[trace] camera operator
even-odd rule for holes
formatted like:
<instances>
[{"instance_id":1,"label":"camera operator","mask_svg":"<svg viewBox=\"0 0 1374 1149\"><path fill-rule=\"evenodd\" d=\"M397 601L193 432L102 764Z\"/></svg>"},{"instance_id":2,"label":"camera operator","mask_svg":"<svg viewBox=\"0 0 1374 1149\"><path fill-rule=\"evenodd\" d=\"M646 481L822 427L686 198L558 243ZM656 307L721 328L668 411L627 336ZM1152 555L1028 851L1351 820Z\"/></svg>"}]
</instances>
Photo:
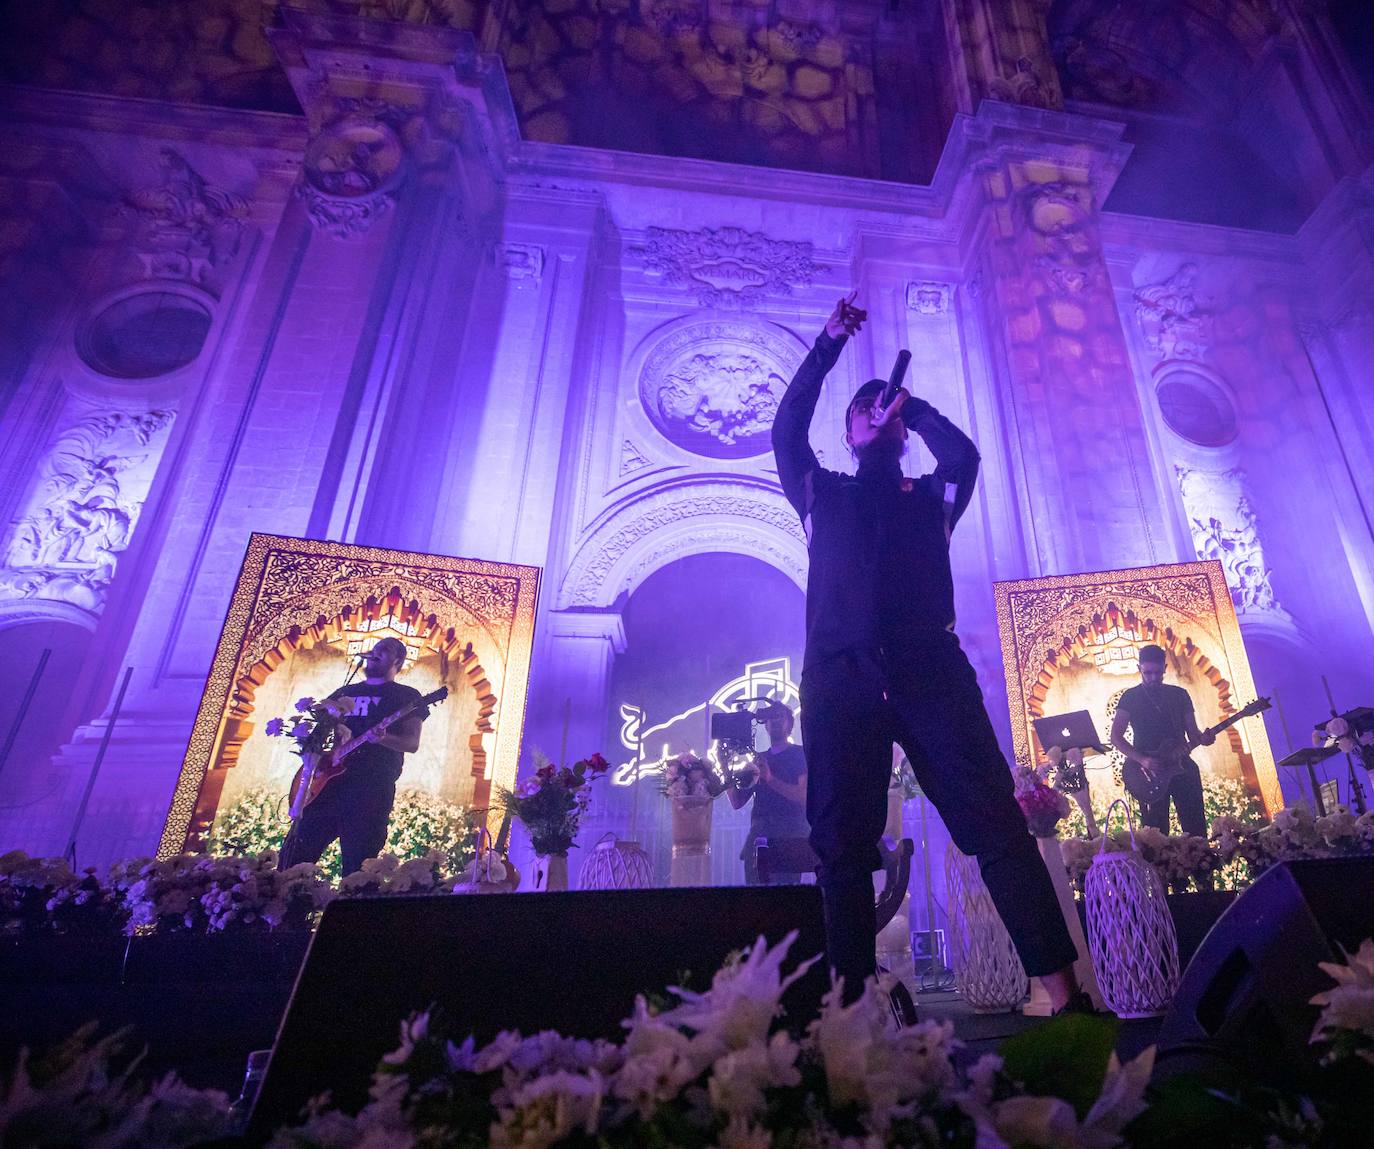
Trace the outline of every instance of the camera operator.
<instances>
[{"instance_id":1,"label":"camera operator","mask_svg":"<svg viewBox=\"0 0 1374 1149\"><path fill-rule=\"evenodd\" d=\"M727 795L733 808L739 809L752 800L751 825L741 854L747 885L761 885L758 873L756 842L758 838L807 838L811 830L806 815L806 760L802 748L789 740L796 720L790 708L776 701L756 717L769 734L770 744L767 750L755 754L749 764L729 775L731 783ZM770 884L797 884L800 875L777 875Z\"/></svg>"}]
</instances>

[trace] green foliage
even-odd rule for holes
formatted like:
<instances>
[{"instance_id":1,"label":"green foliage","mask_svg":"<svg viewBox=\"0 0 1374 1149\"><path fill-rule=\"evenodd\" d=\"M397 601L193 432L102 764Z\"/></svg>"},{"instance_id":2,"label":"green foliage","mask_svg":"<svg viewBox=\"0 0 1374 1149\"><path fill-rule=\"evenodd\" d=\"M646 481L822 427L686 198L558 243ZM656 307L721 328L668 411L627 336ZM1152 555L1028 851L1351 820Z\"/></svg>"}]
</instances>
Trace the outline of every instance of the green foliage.
<instances>
[{"instance_id":1,"label":"green foliage","mask_svg":"<svg viewBox=\"0 0 1374 1149\"><path fill-rule=\"evenodd\" d=\"M1024 1031L1009 1038L1001 1048L1004 1073L1031 1094L1063 1098L1071 1104L1081 1120L1100 1094L1116 1039L1118 1024L1116 1019L1103 1016L1073 1015L1065 1014L1035 1028Z\"/></svg>"}]
</instances>

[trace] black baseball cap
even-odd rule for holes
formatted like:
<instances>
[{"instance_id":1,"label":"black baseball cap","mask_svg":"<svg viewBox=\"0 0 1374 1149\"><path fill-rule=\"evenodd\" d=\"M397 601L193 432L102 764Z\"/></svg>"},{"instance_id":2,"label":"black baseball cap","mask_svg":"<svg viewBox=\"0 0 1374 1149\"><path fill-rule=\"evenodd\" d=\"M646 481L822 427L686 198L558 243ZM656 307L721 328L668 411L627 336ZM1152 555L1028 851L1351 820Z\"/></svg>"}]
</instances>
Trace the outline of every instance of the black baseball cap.
<instances>
[{"instance_id":1,"label":"black baseball cap","mask_svg":"<svg viewBox=\"0 0 1374 1149\"><path fill-rule=\"evenodd\" d=\"M887 385L886 381L874 378L864 383L854 394L846 410L845 420L846 430L850 429L852 413L855 403L862 398L880 395Z\"/></svg>"}]
</instances>

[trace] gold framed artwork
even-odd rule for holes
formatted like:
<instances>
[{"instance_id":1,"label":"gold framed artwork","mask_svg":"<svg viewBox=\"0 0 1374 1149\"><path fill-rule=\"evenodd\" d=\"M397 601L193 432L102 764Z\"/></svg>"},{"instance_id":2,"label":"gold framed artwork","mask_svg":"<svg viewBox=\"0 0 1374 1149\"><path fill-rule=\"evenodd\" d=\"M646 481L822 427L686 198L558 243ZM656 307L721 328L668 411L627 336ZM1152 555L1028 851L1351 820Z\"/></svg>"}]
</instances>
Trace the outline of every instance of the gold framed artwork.
<instances>
[{"instance_id":1,"label":"gold framed artwork","mask_svg":"<svg viewBox=\"0 0 1374 1149\"><path fill-rule=\"evenodd\" d=\"M515 784L525 712L540 574L537 567L253 533L229 605L161 837L159 858L201 849L222 813L250 802L283 804L298 761L289 738L268 738L262 729L267 719L290 714L296 698L326 696L342 684L355 657L385 636L404 642L408 656L396 680L427 693L447 685L450 698L426 722L420 750L407 758L400 785L470 809L487 809L494 787Z\"/></svg>"},{"instance_id":2,"label":"gold framed artwork","mask_svg":"<svg viewBox=\"0 0 1374 1149\"><path fill-rule=\"evenodd\" d=\"M1208 560L1122 570L1005 581L993 584L1009 701L1014 755L1018 765L1041 765L1045 759L1032 724L1035 718L1087 709L1105 746L1121 693L1140 681L1137 653L1146 643L1161 646L1167 652L1166 681L1188 689L1200 728L1216 724L1256 698L1256 690L1231 596L1220 561ZM1192 752L1203 776L1204 793L1216 795L1216 808L1231 808L1246 794L1269 816L1283 806L1280 786L1262 717L1244 719L1218 736L1215 744ZM1089 784L1095 800L1124 795L1117 752L1087 759Z\"/></svg>"}]
</instances>

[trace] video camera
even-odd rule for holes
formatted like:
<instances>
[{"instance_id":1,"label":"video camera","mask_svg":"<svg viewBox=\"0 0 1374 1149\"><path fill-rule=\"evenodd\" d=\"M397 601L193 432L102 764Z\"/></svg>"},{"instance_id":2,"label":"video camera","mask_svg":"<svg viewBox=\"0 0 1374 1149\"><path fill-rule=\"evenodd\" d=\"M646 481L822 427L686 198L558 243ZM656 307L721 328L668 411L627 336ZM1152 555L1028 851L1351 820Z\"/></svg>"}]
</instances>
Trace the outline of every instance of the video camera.
<instances>
[{"instance_id":1,"label":"video camera","mask_svg":"<svg viewBox=\"0 0 1374 1149\"><path fill-rule=\"evenodd\" d=\"M745 757L755 753L754 726L765 722L771 709L779 704L773 699L763 696L734 703L736 710L712 714L710 722L711 738L719 742L722 759ZM761 709L751 712L747 707L757 705Z\"/></svg>"}]
</instances>

